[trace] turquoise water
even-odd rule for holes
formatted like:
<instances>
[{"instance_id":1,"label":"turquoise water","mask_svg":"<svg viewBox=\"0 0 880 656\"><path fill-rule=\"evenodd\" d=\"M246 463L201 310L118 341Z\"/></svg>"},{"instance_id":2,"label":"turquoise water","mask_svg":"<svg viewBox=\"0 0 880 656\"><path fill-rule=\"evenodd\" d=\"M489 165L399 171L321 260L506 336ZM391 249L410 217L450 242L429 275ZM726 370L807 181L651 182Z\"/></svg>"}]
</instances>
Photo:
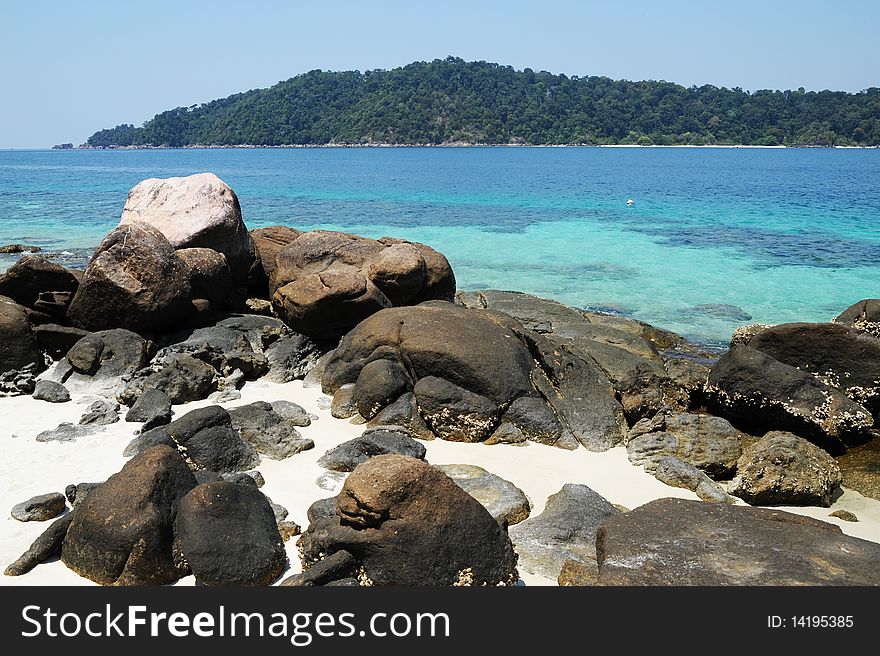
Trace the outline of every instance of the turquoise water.
<instances>
[{"instance_id":1,"label":"turquoise water","mask_svg":"<svg viewBox=\"0 0 880 656\"><path fill-rule=\"evenodd\" d=\"M880 295L880 150L613 148L386 148L380 149L283 149L102 151L0 151L0 243L30 242L80 261L117 222L128 190L141 179L214 171L237 191L249 228L275 224L344 230L375 237L392 235L426 242L448 255L462 289L507 288L549 296L571 305L616 311L707 342L724 341L743 322L827 321L857 299ZM0 255L0 269L16 259Z\"/></svg>"}]
</instances>

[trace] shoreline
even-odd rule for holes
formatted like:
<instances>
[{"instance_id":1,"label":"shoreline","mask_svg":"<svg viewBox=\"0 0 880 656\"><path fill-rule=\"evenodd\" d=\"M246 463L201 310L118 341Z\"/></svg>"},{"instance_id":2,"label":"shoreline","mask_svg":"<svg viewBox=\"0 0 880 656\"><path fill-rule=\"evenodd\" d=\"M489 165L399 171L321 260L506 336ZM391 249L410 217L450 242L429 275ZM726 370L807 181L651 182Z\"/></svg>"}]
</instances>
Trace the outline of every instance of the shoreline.
<instances>
[{"instance_id":1,"label":"shoreline","mask_svg":"<svg viewBox=\"0 0 880 656\"><path fill-rule=\"evenodd\" d=\"M640 145L636 144L501 144L479 143L411 144L400 144L380 143L358 144L338 143L340 144L304 144L258 145L245 144L223 145L147 146L79 146L72 148L43 148L1 149L10 151L23 150L99 151L108 150L176 150L251 149L255 150L270 149L366 149L441 148L608 148L695 148L718 149L791 149L795 150L814 149L829 150L836 149L859 150L878 150L880 146L826 146L810 145L794 146L778 145L774 146L747 144L674 144L667 145L655 144Z\"/></svg>"}]
</instances>

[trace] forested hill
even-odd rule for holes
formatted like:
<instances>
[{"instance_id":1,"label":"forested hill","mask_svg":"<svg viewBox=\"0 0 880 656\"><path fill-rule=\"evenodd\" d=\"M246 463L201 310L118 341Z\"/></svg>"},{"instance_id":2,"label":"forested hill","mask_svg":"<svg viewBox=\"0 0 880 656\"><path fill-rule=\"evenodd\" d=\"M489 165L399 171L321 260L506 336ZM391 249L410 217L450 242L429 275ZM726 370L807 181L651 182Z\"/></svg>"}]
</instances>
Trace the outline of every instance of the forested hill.
<instances>
[{"instance_id":1,"label":"forested hill","mask_svg":"<svg viewBox=\"0 0 880 656\"><path fill-rule=\"evenodd\" d=\"M415 63L389 71L343 72L310 71L265 89L253 90L197 106L176 108L159 114L138 128L128 124L97 132L88 139L89 146L277 145L366 144L623 144L880 145L880 87L853 94L833 91L747 91L710 86L684 87L670 82L612 80L606 77L576 77L451 58Z\"/></svg>"}]
</instances>

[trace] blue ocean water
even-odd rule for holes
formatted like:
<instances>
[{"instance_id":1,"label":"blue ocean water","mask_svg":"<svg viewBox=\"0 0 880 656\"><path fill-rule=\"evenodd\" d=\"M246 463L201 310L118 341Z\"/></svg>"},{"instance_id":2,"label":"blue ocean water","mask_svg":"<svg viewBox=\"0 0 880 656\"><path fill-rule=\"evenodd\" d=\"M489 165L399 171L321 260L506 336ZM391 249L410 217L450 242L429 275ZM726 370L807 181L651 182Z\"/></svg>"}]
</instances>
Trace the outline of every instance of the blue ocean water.
<instances>
[{"instance_id":1,"label":"blue ocean water","mask_svg":"<svg viewBox=\"0 0 880 656\"><path fill-rule=\"evenodd\" d=\"M462 289L496 288L515 289L551 297L571 305L619 312L706 342L725 342L735 327L750 322L825 321L859 298L880 296L880 150L832 149L560 148L383 148L379 149L237 149L109 151L0 151L0 244L23 241L54 251L92 248L117 222L129 189L141 179L213 171L236 190L249 228L278 224L349 231L375 237L390 235L426 242L448 255ZM15 261L15 256L0 256L0 270Z\"/></svg>"}]
</instances>

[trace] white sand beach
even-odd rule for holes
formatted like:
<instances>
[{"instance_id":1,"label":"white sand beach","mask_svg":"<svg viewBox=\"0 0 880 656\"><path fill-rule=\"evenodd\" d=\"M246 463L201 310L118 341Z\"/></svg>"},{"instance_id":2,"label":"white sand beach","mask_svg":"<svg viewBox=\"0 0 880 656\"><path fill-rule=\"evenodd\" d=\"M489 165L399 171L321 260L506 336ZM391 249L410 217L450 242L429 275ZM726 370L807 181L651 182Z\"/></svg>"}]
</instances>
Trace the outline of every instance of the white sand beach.
<instances>
[{"instance_id":1,"label":"white sand beach","mask_svg":"<svg viewBox=\"0 0 880 656\"><path fill-rule=\"evenodd\" d=\"M71 402L54 404L23 396L0 398L1 438L4 456L0 471L3 483L0 493L0 505L4 510L0 533L0 558L4 567L16 559L50 523L17 521L8 514L12 506L35 495L63 490L70 483L100 482L120 469L126 460L121 453L140 424L121 421L108 426L95 435L72 442L37 443L34 436L63 422L76 423L85 410L87 397L73 393ZM547 498L567 483L584 483L613 503L631 509L660 497L698 498L693 492L664 485L642 469L630 464L623 446L600 454L579 447L575 452L528 442L526 446L469 444L435 440L426 443L428 463L437 464L467 463L477 465L519 486L531 500L533 516L541 512ZM224 404L227 408L257 401L290 400L319 418L298 431L315 442L315 448L278 462L263 456L259 470L267 481L262 491L290 511L289 519L307 527L306 511L313 501L336 494L343 475L325 478L324 489L316 481L328 472L316 463L327 450L362 433L364 426L331 417L328 398L317 388L304 388L301 380L279 385L264 379L244 384L241 399ZM837 524L846 534L880 543L880 502L846 489L830 508L810 507L783 507L787 510ZM20 577L0 576L0 585L94 585L55 559ZM301 570L294 537L286 543L290 566L284 577ZM527 585L556 585L555 581L521 572L522 582ZM190 410L213 403L207 400L174 407L176 419ZM847 522L828 515L841 508L856 514L860 522ZM180 580L177 585L194 585L193 576Z\"/></svg>"}]
</instances>

